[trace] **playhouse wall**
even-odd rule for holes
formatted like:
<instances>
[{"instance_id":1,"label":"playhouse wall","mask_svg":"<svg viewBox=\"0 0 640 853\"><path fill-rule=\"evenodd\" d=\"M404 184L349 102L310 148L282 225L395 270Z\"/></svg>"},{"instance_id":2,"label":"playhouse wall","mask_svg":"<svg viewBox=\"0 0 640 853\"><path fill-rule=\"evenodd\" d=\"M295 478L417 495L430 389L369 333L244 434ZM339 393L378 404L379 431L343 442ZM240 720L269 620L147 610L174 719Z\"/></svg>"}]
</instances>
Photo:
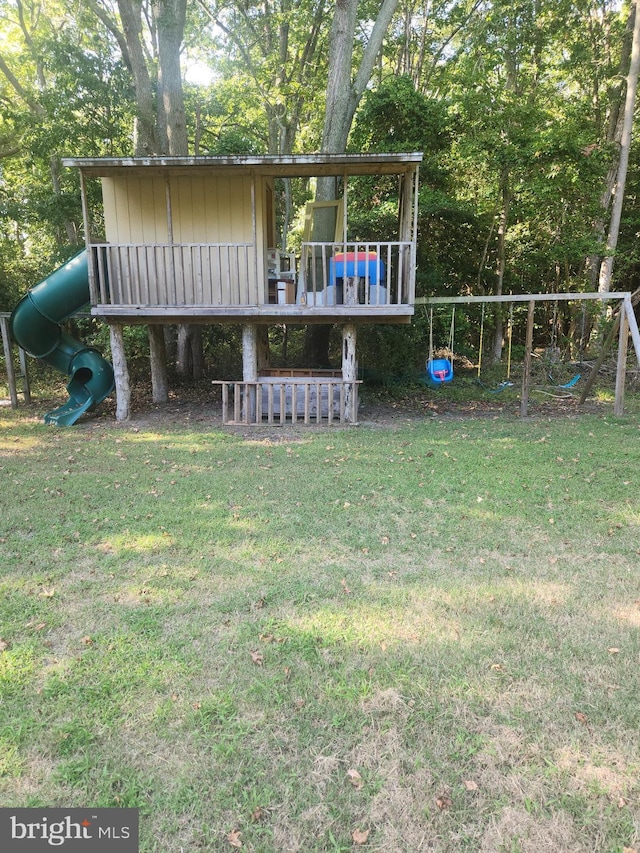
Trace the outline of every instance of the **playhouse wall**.
<instances>
[{"instance_id":1,"label":"playhouse wall","mask_svg":"<svg viewBox=\"0 0 640 853\"><path fill-rule=\"evenodd\" d=\"M219 176L215 175L194 176L180 175L170 178L169 185L173 243L240 243L253 241L251 178L246 175ZM166 243L169 239L167 184L164 177L141 178L133 177L102 178L106 239L113 244L139 243L154 244ZM262 205L257 205L257 214L261 219Z\"/></svg>"},{"instance_id":2,"label":"playhouse wall","mask_svg":"<svg viewBox=\"0 0 640 853\"><path fill-rule=\"evenodd\" d=\"M129 177L128 178L102 179L105 231L107 242L114 244L166 244L169 238L166 197L164 183L161 179Z\"/></svg>"},{"instance_id":3,"label":"playhouse wall","mask_svg":"<svg viewBox=\"0 0 640 853\"><path fill-rule=\"evenodd\" d=\"M119 303L189 306L210 305L255 305L264 302L266 251L267 246L264 195L264 188L258 183L254 225L252 175L182 175L172 176L169 181L163 176L145 178L122 176L102 178L106 241L119 256L117 262L110 265L111 292ZM149 251L138 248L133 261L131 246L159 247L148 264Z\"/></svg>"}]
</instances>

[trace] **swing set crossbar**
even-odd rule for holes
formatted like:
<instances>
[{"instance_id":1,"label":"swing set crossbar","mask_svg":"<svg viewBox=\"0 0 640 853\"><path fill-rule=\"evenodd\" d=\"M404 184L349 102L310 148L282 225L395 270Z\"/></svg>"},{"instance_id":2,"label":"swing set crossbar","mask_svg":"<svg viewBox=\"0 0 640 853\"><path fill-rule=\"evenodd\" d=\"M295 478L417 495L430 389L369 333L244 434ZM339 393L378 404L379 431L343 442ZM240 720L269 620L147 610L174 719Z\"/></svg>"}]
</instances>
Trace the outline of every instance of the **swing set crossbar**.
<instances>
[{"instance_id":1,"label":"swing set crossbar","mask_svg":"<svg viewBox=\"0 0 640 853\"><path fill-rule=\"evenodd\" d=\"M476 304L485 303L500 303L542 301L573 301L590 300L594 301L621 300L631 297L631 293L627 291L604 292L564 293L514 294L469 296L441 297L416 297L414 301L416 305Z\"/></svg>"}]
</instances>

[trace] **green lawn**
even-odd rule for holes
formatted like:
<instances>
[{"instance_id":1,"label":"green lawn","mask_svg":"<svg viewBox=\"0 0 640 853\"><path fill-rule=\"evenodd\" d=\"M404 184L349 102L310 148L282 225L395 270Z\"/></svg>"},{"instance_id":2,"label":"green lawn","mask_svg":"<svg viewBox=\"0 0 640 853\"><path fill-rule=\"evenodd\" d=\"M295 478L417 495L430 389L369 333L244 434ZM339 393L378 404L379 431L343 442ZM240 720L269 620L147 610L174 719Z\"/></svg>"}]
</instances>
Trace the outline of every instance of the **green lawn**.
<instances>
[{"instance_id":1,"label":"green lawn","mask_svg":"<svg viewBox=\"0 0 640 853\"><path fill-rule=\"evenodd\" d=\"M241 435L202 423L189 426L118 426L102 418L65 430L44 427L24 412L0 409L0 806L138 806L141 811L141 851L390 851L576 852L640 850L640 689L640 431L638 419L585 416L547 420L425 418L350 429L258 429Z\"/></svg>"}]
</instances>

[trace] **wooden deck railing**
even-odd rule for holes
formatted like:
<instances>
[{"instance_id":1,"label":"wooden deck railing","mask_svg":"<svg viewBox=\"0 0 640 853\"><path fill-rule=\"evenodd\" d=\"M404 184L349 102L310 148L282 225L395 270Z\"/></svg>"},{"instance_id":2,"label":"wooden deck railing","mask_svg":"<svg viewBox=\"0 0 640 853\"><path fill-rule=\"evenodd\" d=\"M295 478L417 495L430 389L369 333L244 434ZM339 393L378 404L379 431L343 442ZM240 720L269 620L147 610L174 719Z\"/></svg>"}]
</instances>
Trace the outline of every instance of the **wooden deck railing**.
<instances>
[{"instance_id":1,"label":"wooden deck railing","mask_svg":"<svg viewBox=\"0 0 640 853\"><path fill-rule=\"evenodd\" d=\"M102 243L91 246L93 262L90 266L91 304L101 306L150 308L158 307L222 309L261 308L269 304L269 290L266 278L266 264L257 259L254 244L113 244ZM359 306L385 313L393 313L394 307L412 306L415 292L415 246L410 242L303 243L298 274L296 305L304 312L305 307L338 308Z\"/></svg>"},{"instance_id":2,"label":"wooden deck railing","mask_svg":"<svg viewBox=\"0 0 640 853\"><path fill-rule=\"evenodd\" d=\"M396 241L392 242L358 242L336 243L308 242L302 244L300 267L302 299L308 305L351 305L386 306L412 304L415 292L415 278L414 247L411 242Z\"/></svg>"},{"instance_id":3,"label":"wooden deck railing","mask_svg":"<svg viewBox=\"0 0 640 853\"><path fill-rule=\"evenodd\" d=\"M213 384L221 385L222 407L222 421L226 424L243 424L248 425L298 423L356 424L358 409L358 386L360 381L348 382L338 379L306 378L268 378L253 382L241 381L218 381Z\"/></svg>"},{"instance_id":4,"label":"wooden deck railing","mask_svg":"<svg viewBox=\"0 0 640 853\"><path fill-rule=\"evenodd\" d=\"M254 246L249 243L234 244L153 244L101 244L93 246L94 263L92 273L92 303L104 305L156 305L180 307L197 306L258 306L263 300L257 288Z\"/></svg>"}]
</instances>

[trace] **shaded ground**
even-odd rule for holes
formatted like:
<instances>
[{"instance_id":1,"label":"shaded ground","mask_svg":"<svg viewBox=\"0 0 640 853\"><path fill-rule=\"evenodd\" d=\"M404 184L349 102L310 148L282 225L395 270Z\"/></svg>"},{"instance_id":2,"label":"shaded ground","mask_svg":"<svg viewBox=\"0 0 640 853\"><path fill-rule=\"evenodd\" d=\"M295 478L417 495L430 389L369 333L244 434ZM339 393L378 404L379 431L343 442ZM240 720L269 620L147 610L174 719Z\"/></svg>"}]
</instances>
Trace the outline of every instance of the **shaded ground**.
<instances>
[{"instance_id":1,"label":"shaded ground","mask_svg":"<svg viewBox=\"0 0 640 853\"><path fill-rule=\"evenodd\" d=\"M471 379L463 377L461 383L442 389L434 390L418 385L405 387L377 388L363 384L360 395L359 422L361 426L388 427L407 421L430 419L499 418L520 419L520 383L500 393L481 388ZM195 425L199 427L222 426L219 389L206 379L199 383L175 385L166 404L153 404L150 383L136 383L132 389L132 414L129 426L139 429L162 424ZM531 389L527 417L534 418L578 417L582 414L613 414L613 396L611 392L592 397L582 406L578 405L579 389L566 391L548 385ZM39 395L29 408L29 415L38 418L59 405L66 395L63 382L52 388L47 382L45 395ZM93 425L115 421L115 397L111 397L99 406L97 411L84 415L79 424ZM626 393L627 412L637 409L636 395ZM269 426L271 430L318 428L287 424ZM248 429L229 425L229 429Z\"/></svg>"},{"instance_id":2,"label":"shaded ground","mask_svg":"<svg viewBox=\"0 0 640 853\"><path fill-rule=\"evenodd\" d=\"M457 419L472 418L520 418L520 396L514 390L500 395L480 391L481 396L476 399L460 399L444 392L424 390L408 391L404 395L366 392L362 393L359 414L359 426L388 427L407 421L437 418ZM138 428L163 423L221 426L221 404L215 393L206 386L186 386L171 394L168 403L161 405L150 403L150 389L138 386L133 393L131 425ZM528 411L528 417L575 417L581 414L606 414L612 410L612 404L589 400L584 406L578 406L578 395L563 394L556 396L532 393ZM111 419L115 417L115 400L108 400L94 417ZM292 424L270 425L271 430L292 429ZM318 428L296 424L297 429Z\"/></svg>"}]
</instances>

